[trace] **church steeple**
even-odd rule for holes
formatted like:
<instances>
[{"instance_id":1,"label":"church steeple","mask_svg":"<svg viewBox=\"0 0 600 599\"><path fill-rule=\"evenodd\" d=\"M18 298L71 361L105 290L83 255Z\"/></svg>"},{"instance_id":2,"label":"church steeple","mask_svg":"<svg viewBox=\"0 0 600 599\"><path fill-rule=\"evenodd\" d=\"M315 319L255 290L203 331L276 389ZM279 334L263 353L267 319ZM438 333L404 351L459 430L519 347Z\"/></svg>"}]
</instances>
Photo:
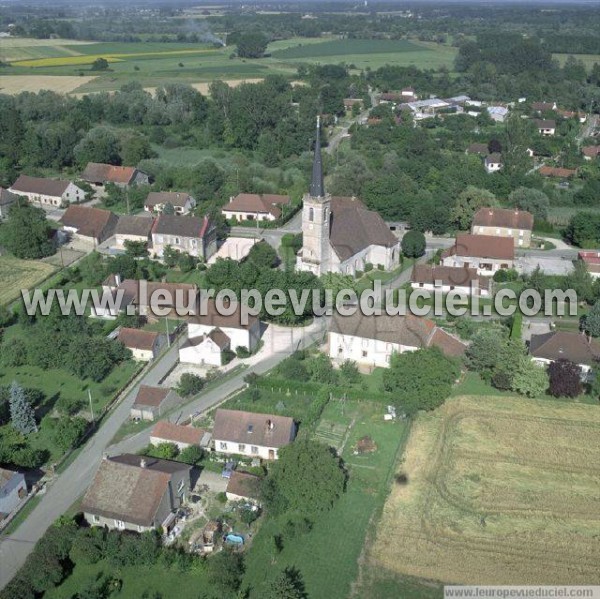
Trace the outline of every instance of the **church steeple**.
<instances>
[{"instance_id":1,"label":"church steeple","mask_svg":"<svg viewBox=\"0 0 600 599\"><path fill-rule=\"evenodd\" d=\"M317 126L312 175L310 190L310 196L314 198L323 198L325 194L323 178L323 173L320 138L320 116L317 116Z\"/></svg>"}]
</instances>

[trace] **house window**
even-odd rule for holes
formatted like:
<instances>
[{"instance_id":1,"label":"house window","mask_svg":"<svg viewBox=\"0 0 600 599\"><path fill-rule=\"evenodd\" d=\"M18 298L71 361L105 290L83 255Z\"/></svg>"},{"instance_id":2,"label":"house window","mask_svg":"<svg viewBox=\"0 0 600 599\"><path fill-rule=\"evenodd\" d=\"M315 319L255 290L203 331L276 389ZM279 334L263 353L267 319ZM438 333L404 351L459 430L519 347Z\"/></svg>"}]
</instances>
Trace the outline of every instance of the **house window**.
<instances>
[{"instance_id":1,"label":"house window","mask_svg":"<svg viewBox=\"0 0 600 599\"><path fill-rule=\"evenodd\" d=\"M309 214L308 212L309 217L309 221L313 221L314 219L314 210L313 208L309 208Z\"/></svg>"},{"instance_id":2,"label":"house window","mask_svg":"<svg viewBox=\"0 0 600 599\"><path fill-rule=\"evenodd\" d=\"M362 357L365 358L367 357L368 353L366 350L363 350L362 353Z\"/></svg>"},{"instance_id":3,"label":"house window","mask_svg":"<svg viewBox=\"0 0 600 599\"><path fill-rule=\"evenodd\" d=\"M256 446L252 446L251 449L251 453L254 454L258 454L259 452L259 448Z\"/></svg>"},{"instance_id":4,"label":"house window","mask_svg":"<svg viewBox=\"0 0 600 599\"><path fill-rule=\"evenodd\" d=\"M179 237L175 237L175 243L176 245L180 245L181 241Z\"/></svg>"},{"instance_id":5,"label":"house window","mask_svg":"<svg viewBox=\"0 0 600 599\"><path fill-rule=\"evenodd\" d=\"M138 532L143 532L143 526L139 525L137 527Z\"/></svg>"},{"instance_id":6,"label":"house window","mask_svg":"<svg viewBox=\"0 0 600 599\"><path fill-rule=\"evenodd\" d=\"M92 517L92 521L95 523L99 523L100 521L100 517L97 515L93 515Z\"/></svg>"},{"instance_id":7,"label":"house window","mask_svg":"<svg viewBox=\"0 0 600 599\"><path fill-rule=\"evenodd\" d=\"M246 451L246 447L245 444L240 444L239 443L238 448L239 453L244 453Z\"/></svg>"},{"instance_id":8,"label":"house window","mask_svg":"<svg viewBox=\"0 0 600 599\"><path fill-rule=\"evenodd\" d=\"M197 240L195 239L191 239L190 241L191 247L196 248L197 246Z\"/></svg>"},{"instance_id":9,"label":"house window","mask_svg":"<svg viewBox=\"0 0 600 599\"><path fill-rule=\"evenodd\" d=\"M225 442L220 442L220 449L223 450L227 450L228 448L227 443Z\"/></svg>"},{"instance_id":10,"label":"house window","mask_svg":"<svg viewBox=\"0 0 600 599\"><path fill-rule=\"evenodd\" d=\"M114 521L116 528L122 530L125 528L125 524L123 521L114 519L116 520Z\"/></svg>"}]
</instances>

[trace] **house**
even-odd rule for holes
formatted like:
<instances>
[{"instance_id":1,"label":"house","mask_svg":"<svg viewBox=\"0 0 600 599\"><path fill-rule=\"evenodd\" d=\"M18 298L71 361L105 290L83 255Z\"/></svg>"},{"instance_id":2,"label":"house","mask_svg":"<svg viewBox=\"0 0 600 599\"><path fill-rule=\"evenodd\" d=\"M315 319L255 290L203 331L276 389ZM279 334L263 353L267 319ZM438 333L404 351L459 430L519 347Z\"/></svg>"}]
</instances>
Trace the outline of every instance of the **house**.
<instances>
[{"instance_id":1,"label":"house","mask_svg":"<svg viewBox=\"0 0 600 599\"><path fill-rule=\"evenodd\" d=\"M103 458L91 484L84 497L80 508L86 521L91 525L105 527L112 529L141 532L161 528L166 531L170 529L174 523L176 510L183 504L191 486L190 477L192 467L184 463L130 454Z\"/></svg>"},{"instance_id":2,"label":"house","mask_svg":"<svg viewBox=\"0 0 600 599\"><path fill-rule=\"evenodd\" d=\"M173 207L175 213L181 215L189 214L196 207L196 201L193 197L186 193L178 192L150 192L145 202L144 207L145 211L154 213L156 212L160 213L164 210L165 206L169 204Z\"/></svg>"},{"instance_id":3,"label":"house","mask_svg":"<svg viewBox=\"0 0 600 599\"><path fill-rule=\"evenodd\" d=\"M6 219L11 206L17 202L18 196L12 193L4 188L0 187L0 222Z\"/></svg>"},{"instance_id":4,"label":"house","mask_svg":"<svg viewBox=\"0 0 600 599\"><path fill-rule=\"evenodd\" d=\"M501 154L497 153L493 153L486 156L484 161L485 171L489 174L499 171L503 166L503 162Z\"/></svg>"},{"instance_id":5,"label":"house","mask_svg":"<svg viewBox=\"0 0 600 599\"><path fill-rule=\"evenodd\" d=\"M378 212L367 210L364 204L355 198L333 197L325 191L323 177L319 121L317 121L317 135L310 192L303 197L302 224L303 246L298 253L296 265L298 270L312 272L318 276L330 272L354 275L360 271L364 271L366 264L380 266L387 270L391 270L399 264L400 254L400 241L390 230Z\"/></svg>"},{"instance_id":6,"label":"house","mask_svg":"<svg viewBox=\"0 0 600 599\"><path fill-rule=\"evenodd\" d=\"M554 178L569 179L577 175L577 169L571 169L559 167L542 166L538 171L541 176Z\"/></svg>"},{"instance_id":7,"label":"house","mask_svg":"<svg viewBox=\"0 0 600 599\"><path fill-rule=\"evenodd\" d=\"M172 443L177 445L178 449L182 450L192 446L197 446L205 450L209 450L212 438L212 434L206 430L187 425L187 426L175 424L163 420L156 423L150 434L150 443L155 446L164 443Z\"/></svg>"},{"instance_id":8,"label":"house","mask_svg":"<svg viewBox=\"0 0 600 599\"><path fill-rule=\"evenodd\" d=\"M237 471L233 471L228 481L227 487L225 492L226 496L229 501L244 501L259 505L261 497L261 478L257 476L248 473Z\"/></svg>"},{"instance_id":9,"label":"house","mask_svg":"<svg viewBox=\"0 0 600 599\"><path fill-rule=\"evenodd\" d=\"M345 98L343 101L346 112L351 112L354 106L357 106L362 109L364 103L362 99L360 98Z\"/></svg>"},{"instance_id":10,"label":"house","mask_svg":"<svg viewBox=\"0 0 600 599\"><path fill-rule=\"evenodd\" d=\"M497 122L504 122L508 116L509 112L508 108L501 106L488 106L487 111L491 119Z\"/></svg>"},{"instance_id":11,"label":"house","mask_svg":"<svg viewBox=\"0 0 600 599\"><path fill-rule=\"evenodd\" d=\"M261 336L261 324L258 318L250 315L247 324L242 323L242 314L239 306L228 316L223 315L218 312L215 302L211 300L206 303L206 308L187 318L188 336L180 347L179 356L180 362L185 363L201 364L220 366L223 361L223 351L227 349L234 351L240 346L251 352L256 350Z\"/></svg>"},{"instance_id":12,"label":"house","mask_svg":"<svg viewBox=\"0 0 600 599\"><path fill-rule=\"evenodd\" d=\"M333 317L328 334L328 355L335 363L340 364L347 360L351 360L364 367L372 368L379 367L389 367L392 354L416 350L428 347L437 347L447 355L458 356L464 353L466 345L439 327L431 320L410 315L404 316L390 316L384 313L380 315L366 316L357 311L352 316L343 316L337 312Z\"/></svg>"},{"instance_id":13,"label":"house","mask_svg":"<svg viewBox=\"0 0 600 599\"><path fill-rule=\"evenodd\" d=\"M450 104L447 102L438 98L431 98L429 99L407 102L406 104L413 114L416 121L435 116L438 111L450 108Z\"/></svg>"},{"instance_id":14,"label":"house","mask_svg":"<svg viewBox=\"0 0 600 599\"><path fill-rule=\"evenodd\" d=\"M216 227L207 216L200 218L192 216L181 216L161 214L156 220L152 229L152 240L153 252L156 257L162 258L167 247L186 253L192 256L208 260L217 248Z\"/></svg>"},{"instance_id":15,"label":"house","mask_svg":"<svg viewBox=\"0 0 600 599\"><path fill-rule=\"evenodd\" d=\"M582 148L582 153L585 160L589 161L596 158L600 155L600 146L586 146Z\"/></svg>"},{"instance_id":16,"label":"house","mask_svg":"<svg viewBox=\"0 0 600 599\"><path fill-rule=\"evenodd\" d=\"M88 241L93 241L94 245L102 243L114 235L119 218L110 211L88 206L70 205L59 220L65 231L71 233L77 239Z\"/></svg>"},{"instance_id":17,"label":"house","mask_svg":"<svg viewBox=\"0 0 600 599\"><path fill-rule=\"evenodd\" d=\"M27 488L25 478L22 473L2 468L0 468L0 521L4 519L16 509L21 501L27 496Z\"/></svg>"},{"instance_id":18,"label":"house","mask_svg":"<svg viewBox=\"0 0 600 599\"><path fill-rule=\"evenodd\" d=\"M468 146L466 150L466 154L470 154L482 156L487 156L489 153L488 144L480 143L473 143Z\"/></svg>"},{"instance_id":19,"label":"house","mask_svg":"<svg viewBox=\"0 0 600 599\"><path fill-rule=\"evenodd\" d=\"M600 277L600 252L596 251L579 251L578 254L578 260L582 261L586 266L588 271L593 278L597 278Z\"/></svg>"},{"instance_id":20,"label":"house","mask_svg":"<svg viewBox=\"0 0 600 599\"><path fill-rule=\"evenodd\" d=\"M102 163L97 163L89 162L81 175L81 179L97 187L102 188L106 183L111 183L121 187L126 187L134 185L149 185L149 176L134 167L118 166Z\"/></svg>"},{"instance_id":21,"label":"house","mask_svg":"<svg viewBox=\"0 0 600 599\"><path fill-rule=\"evenodd\" d=\"M395 91L391 92L385 92L381 94L379 98L379 102L384 104L389 103L395 104L398 103L406 102L407 95L405 98L401 92Z\"/></svg>"},{"instance_id":22,"label":"house","mask_svg":"<svg viewBox=\"0 0 600 599\"><path fill-rule=\"evenodd\" d=\"M181 397L174 391L168 388L156 387L145 385L140 385L137 394L130 412L130 418L151 421L158 418L167 410L173 407L182 401Z\"/></svg>"},{"instance_id":23,"label":"house","mask_svg":"<svg viewBox=\"0 0 600 599\"><path fill-rule=\"evenodd\" d=\"M114 247L118 250L125 249L127 241L145 243L149 244L151 239L151 232L154 221L151 217L124 215L119 217L115 230L114 236L115 240Z\"/></svg>"},{"instance_id":24,"label":"house","mask_svg":"<svg viewBox=\"0 0 600 599\"><path fill-rule=\"evenodd\" d=\"M511 269L514 265L514 244L513 239L506 237L486 235L459 234L456 238L454 246L442 252L442 265L447 266L469 268L476 268L478 275L491 276L500 269Z\"/></svg>"},{"instance_id":25,"label":"house","mask_svg":"<svg viewBox=\"0 0 600 599\"><path fill-rule=\"evenodd\" d=\"M489 278L479 276L474 268L439 266L434 266L423 264L416 264L413 269L411 280L411 285L413 289L421 288L431 291L439 289L444 293L448 293L452 291L466 295L478 295L484 297L490 296L490 283Z\"/></svg>"},{"instance_id":26,"label":"house","mask_svg":"<svg viewBox=\"0 0 600 599\"><path fill-rule=\"evenodd\" d=\"M166 336L157 332L148 331L132 328L122 327L119 331L116 339L132 352L134 359L138 361L150 361L157 357L167 342Z\"/></svg>"},{"instance_id":27,"label":"house","mask_svg":"<svg viewBox=\"0 0 600 599\"><path fill-rule=\"evenodd\" d=\"M230 202L223 207L221 212L224 217L229 220L244 221L273 221L279 219L282 214L282 206L289 206L291 200L289 196L284 195L239 193L237 196L230 198Z\"/></svg>"},{"instance_id":28,"label":"house","mask_svg":"<svg viewBox=\"0 0 600 599\"><path fill-rule=\"evenodd\" d=\"M539 133L543 136L554 136L556 132L556 121L552 119L548 119L544 120L542 119L535 119L534 121L537 129Z\"/></svg>"},{"instance_id":29,"label":"house","mask_svg":"<svg viewBox=\"0 0 600 599\"><path fill-rule=\"evenodd\" d=\"M529 353L533 361L539 364L546 365L561 359L566 359L580 366L583 380L589 382L592 369L597 367L600 357L600 344L583 333L560 331L556 331L545 334L532 335L529 344Z\"/></svg>"},{"instance_id":30,"label":"house","mask_svg":"<svg viewBox=\"0 0 600 599\"><path fill-rule=\"evenodd\" d=\"M472 222L471 233L474 235L482 235L506 237L513 237L515 247L530 247L534 220L533 215L529 212L515 209L493 208L481 208L475 214Z\"/></svg>"},{"instance_id":31,"label":"house","mask_svg":"<svg viewBox=\"0 0 600 599\"><path fill-rule=\"evenodd\" d=\"M543 112L556 111L557 109L557 102L533 102L531 106L533 111L541 113Z\"/></svg>"},{"instance_id":32,"label":"house","mask_svg":"<svg viewBox=\"0 0 600 599\"><path fill-rule=\"evenodd\" d=\"M264 459L273 460L278 459L278 450L294 441L296 433L296 426L292 418L277 415L265 414L223 409L216 410L213 432L215 452L229 455L236 454Z\"/></svg>"},{"instance_id":33,"label":"house","mask_svg":"<svg viewBox=\"0 0 600 599\"><path fill-rule=\"evenodd\" d=\"M57 180L21 175L9 189L10 192L27 197L30 202L39 204L42 206L48 206L61 208L66 206L70 203L79 203L85 199L85 192L70 181L66 180Z\"/></svg>"}]
</instances>

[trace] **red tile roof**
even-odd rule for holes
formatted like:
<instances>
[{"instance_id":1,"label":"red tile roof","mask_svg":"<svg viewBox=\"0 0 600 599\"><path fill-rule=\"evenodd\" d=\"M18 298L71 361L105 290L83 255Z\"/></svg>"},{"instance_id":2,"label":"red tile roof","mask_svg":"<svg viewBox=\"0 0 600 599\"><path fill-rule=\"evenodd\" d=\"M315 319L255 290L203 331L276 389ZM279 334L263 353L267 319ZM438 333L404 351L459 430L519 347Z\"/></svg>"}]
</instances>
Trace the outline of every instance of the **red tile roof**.
<instances>
[{"instance_id":1,"label":"red tile roof","mask_svg":"<svg viewBox=\"0 0 600 599\"><path fill-rule=\"evenodd\" d=\"M490 208L482 208L476 212L473 221L473 226L499 227L504 228L531 230L533 229L533 215L526 211L520 211L516 209Z\"/></svg>"},{"instance_id":2,"label":"red tile roof","mask_svg":"<svg viewBox=\"0 0 600 599\"><path fill-rule=\"evenodd\" d=\"M565 178L571 178L577 174L577 169L571 169L556 167L547 166L543 166L538 171L540 175L548 177Z\"/></svg>"},{"instance_id":3,"label":"red tile roof","mask_svg":"<svg viewBox=\"0 0 600 599\"><path fill-rule=\"evenodd\" d=\"M137 169L133 167L116 166L108 164L89 162L81 175L82 180L93 183L102 184L110 182L117 184L129 184L135 176Z\"/></svg>"},{"instance_id":4,"label":"red tile roof","mask_svg":"<svg viewBox=\"0 0 600 599\"><path fill-rule=\"evenodd\" d=\"M140 385L138 392L133 405L157 407L166 399L170 392L170 389L158 387L154 387L145 385Z\"/></svg>"},{"instance_id":5,"label":"red tile roof","mask_svg":"<svg viewBox=\"0 0 600 599\"><path fill-rule=\"evenodd\" d=\"M594 158L594 157L598 157L600 154L600 146L587 146L582 148L582 152L584 156Z\"/></svg>"},{"instance_id":6,"label":"red tile roof","mask_svg":"<svg viewBox=\"0 0 600 599\"><path fill-rule=\"evenodd\" d=\"M132 328L126 328L124 327L120 329L117 339L119 341L126 347L130 349L136 349L149 351L154 349L156 341L160 335L159 333Z\"/></svg>"},{"instance_id":7,"label":"red tile roof","mask_svg":"<svg viewBox=\"0 0 600 599\"><path fill-rule=\"evenodd\" d=\"M164 440L165 442L186 443L190 445L199 445L206 432L205 430L189 426L178 425L165 421L159 421L152 429L150 436Z\"/></svg>"},{"instance_id":8,"label":"red tile roof","mask_svg":"<svg viewBox=\"0 0 600 599\"><path fill-rule=\"evenodd\" d=\"M70 205L62 216L60 220L63 226L75 229L78 235L93 238L101 242L113 235L118 223L118 217L113 213L109 211L96 208L77 205Z\"/></svg>"},{"instance_id":9,"label":"red tile roof","mask_svg":"<svg viewBox=\"0 0 600 599\"><path fill-rule=\"evenodd\" d=\"M461 234L456 237L455 245L443 255L455 255L463 257L472 257L505 260L514 260L514 241L512 237L504 237L485 235L479 235Z\"/></svg>"},{"instance_id":10,"label":"red tile roof","mask_svg":"<svg viewBox=\"0 0 600 599\"><path fill-rule=\"evenodd\" d=\"M247 212L252 213L271 214L276 218L282 215L280 206L289 204L291 200L289 196L272 194L259 194L241 193L231 199L229 203L222 207L222 212Z\"/></svg>"},{"instance_id":11,"label":"red tile roof","mask_svg":"<svg viewBox=\"0 0 600 599\"><path fill-rule=\"evenodd\" d=\"M13 184L10 189L14 192L18 192L29 193L39 195L46 195L54 197L62 197L62 196L71 182L67 180L56 180L45 178L26 176L28 175L20 175L18 179Z\"/></svg>"}]
</instances>

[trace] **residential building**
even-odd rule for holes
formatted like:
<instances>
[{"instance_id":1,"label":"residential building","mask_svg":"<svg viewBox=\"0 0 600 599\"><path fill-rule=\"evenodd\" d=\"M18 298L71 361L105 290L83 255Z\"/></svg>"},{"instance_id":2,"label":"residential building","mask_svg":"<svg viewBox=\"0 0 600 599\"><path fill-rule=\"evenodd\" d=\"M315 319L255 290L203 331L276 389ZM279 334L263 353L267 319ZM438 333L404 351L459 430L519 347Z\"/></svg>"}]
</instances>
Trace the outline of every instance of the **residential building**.
<instances>
[{"instance_id":1,"label":"residential building","mask_svg":"<svg viewBox=\"0 0 600 599\"><path fill-rule=\"evenodd\" d=\"M281 218L283 206L289 206L291 200L288 195L240 193L236 196L230 198L230 202L223 207L221 212L224 217L229 220L244 221L273 221Z\"/></svg>"},{"instance_id":2,"label":"residential building","mask_svg":"<svg viewBox=\"0 0 600 599\"><path fill-rule=\"evenodd\" d=\"M344 107L346 111L347 112L351 112L353 108L355 105L362 109L364 103L362 99L360 98L345 98L344 101Z\"/></svg>"},{"instance_id":3,"label":"residential building","mask_svg":"<svg viewBox=\"0 0 600 599\"><path fill-rule=\"evenodd\" d=\"M27 488L25 478L22 473L10 470L4 468L0 468L0 521L4 519L16 509L21 501L27 496Z\"/></svg>"},{"instance_id":4,"label":"residential building","mask_svg":"<svg viewBox=\"0 0 600 599\"><path fill-rule=\"evenodd\" d=\"M97 187L102 187L109 183L115 184L120 187L126 187L134 185L145 185L149 184L149 176L134 167L118 166L102 163L97 163L89 162L81 175L81 179Z\"/></svg>"},{"instance_id":5,"label":"residential building","mask_svg":"<svg viewBox=\"0 0 600 599\"><path fill-rule=\"evenodd\" d=\"M531 107L533 111L541 113L543 112L556 111L558 107L556 102L533 102Z\"/></svg>"},{"instance_id":6,"label":"residential building","mask_svg":"<svg viewBox=\"0 0 600 599\"><path fill-rule=\"evenodd\" d=\"M468 146L466 150L466 154L471 154L478 155L484 157L489 155L488 144L482 143L473 143Z\"/></svg>"},{"instance_id":7,"label":"residential building","mask_svg":"<svg viewBox=\"0 0 600 599\"><path fill-rule=\"evenodd\" d=\"M132 352L133 358L137 361L150 361L157 357L167 343L166 335L156 332L133 328L121 327L116 338L116 339Z\"/></svg>"},{"instance_id":8,"label":"residential building","mask_svg":"<svg viewBox=\"0 0 600 599\"><path fill-rule=\"evenodd\" d=\"M493 153L488 155L487 155L484 161L485 170L489 174L496 172L502 169L503 165L502 155L498 153Z\"/></svg>"},{"instance_id":9,"label":"residential building","mask_svg":"<svg viewBox=\"0 0 600 599\"><path fill-rule=\"evenodd\" d=\"M119 217L115 230L114 236L115 240L114 246L116 250L125 250L127 241L145 243L149 244L151 240L151 233L154 222L154 219L142 216L135 216L128 215Z\"/></svg>"},{"instance_id":10,"label":"residential building","mask_svg":"<svg viewBox=\"0 0 600 599\"><path fill-rule=\"evenodd\" d=\"M296 426L292 418L277 415L265 414L223 409L216 410L213 434L215 452L230 455L236 454L270 460L276 460L280 449L293 441L296 434Z\"/></svg>"},{"instance_id":11,"label":"residential building","mask_svg":"<svg viewBox=\"0 0 600 599\"><path fill-rule=\"evenodd\" d=\"M245 501L259 506L261 499L261 478L257 476L244 472L237 471L233 471L227 485L226 491L226 496L229 501Z\"/></svg>"},{"instance_id":12,"label":"residential building","mask_svg":"<svg viewBox=\"0 0 600 599\"><path fill-rule=\"evenodd\" d=\"M162 212L168 204L172 206L176 214L181 215L189 214L196 207L196 201L193 197L186 193L178 192L150 192L144 204L144 209L148 212L158 213Z\"/></svg>"},{"instance_id":13,"label":"residential building","mask_svg":"<svg viewBox=\"0 0 600 599\"><path fill-rule=\"evenodd\" d=\"M180 451L192 446L196 446L209 451L212 438L212 434L208 431L189 425L184 425L174 424L163 420L156 423L150 434L150 443L155 446L164 443L171 443L176 445Z\"/></svg>"},{"instance_id":14,"label":"residential building","mask_svg":"<svg viewBox=\"0 0 600 599\"><path fill-rule=\"evenodd\" d=\"M590 275L594 278L600 277L600 252L596 251L579 251L578 254L578 260L584 262Z\"/></svg>"},{"instance_id":15,"label":"residential building","mask_svg":"<svg viewBox=\"0 0 600 599\"><path fill-rule=\"evenodd\" d=\"M402 353L430 347L437 347L446 354L452 356L462 355L466 348L465 344L439 327L431 320L410 315L404 316L390 316L384 313L378 316L365 316L358 311L350 316L343 316L337 312L333 317L328 334L328 355L335 363L340 364L347 360L352 360L362 367L369 368L381 367L388 368L393 353Z\"/></svg>"},{"instance_id":16,"label":"residential building","mask_svg":"<svg viewBox=\"0 0 600 599\"><path fill-rule=\"evenodd\" d=\"M325 191L323 179L319 121L317 124L317 134L310 191L303 199L302 223L303 245L297 256L297 270L313 272L317 276L330 272L353 275L360 271L364 271L366 264L380 266L387 270L391 270L399 264L400 252L400 241L391 231L378 213L366 209L363 203L355 198L333 197Z\"/></svg>"},{"instance_id":17,"label":"residential building","mask_svg":"<svg viewBox=\"0 0 600 599\"><path fill-rule=\"evenodd\" d=\"M219 367L225 364L225 356L224 352L231 349L231 339L220 328L216 328L208 333L187 338L181 345L179 351L179 362L186 363Z\"/></svg>"},{"instance_id":18,"label":"residential building","mask_svg":"<svg viewBox=\"0 0 600 599\"><path fill-rule=\"evenodd\" d=\"M183 400L175 391L167 388L144 385L140 385L130 413L130 418L150 421L157 420L165 411L174 407Z\"/></svg>"},{"instance_id":19,"label":"residential building","mask_svg":"<svg viewBox=\"0 0 600 599\"><path fill-rule=\"evenodd\" d=\"M424 289L430 291L438 289L445 293L452 291L468 296L475 295L487 298L490 294L490 289L491 285L488 277L481 277L477 273L476 269L472 268L440 266L435 266L423 264L416 264L413 269L411 280L411 285L413 289Z\"/></svg>"},{"instance_id":20,"label":"residential building","mask_svg":"<svg viewBox=\"0 0 600 599\"><path fill-rule=\"evenodd\" d=\"M541 176L554 178L569 179L577 175L577 169L571 169L559 167L542 166L538 171Z\"/></svg>"},{"instance_id":21,"label":"residential building","mask_svg":"<svg viewBox=\"0 0 600 599\"><path fill-rule=\"evenodd\" d=\"M497 122L504 122L508 116L509 112L508 108L501 106L488 106L487 111L491 119Z\"/></svg>"},{"instance_id":22,"label":"residential building","mask_svg":"<svg viewBox=\"0 0 600 599\"><path fill-rule=\"evenodd\" d=\"M529 352L533 361L539 364L546 365L561 359L566 359L576 364L581 368L582 380L587 381L591 380L591 370L596 368L600 360L600 344L583 333L560 331L556 331L545 334L532 335L529 344Z\"/></svg>"},{"instance_id":23,"label":"residential building","mask_svg":"<svg viewBox=\"0 0 600 599\"><path fill-rule=\"evenodd\" d=\"M174 524L176 510L183 504L190 489L190 475L192 467L184 463L130 454L103 458L93 480L84 497L80 507L85 519L90 525L139 532L161 528L167 532Z\"/></svg>"},{"instance_id":24,"label":"residential building","mask_svg":"<svg viewBox=\"0 0 600 599\"><path fill-rule=\"evenodd\" d=\"M556 132L556 121L552 119L536 119L534 121L540 135L545 136L554 136Z\"/></svg>"},{"instance_id":25,"label":"residential building","mask_svg":"<svg viewBox=\"0 0 600 599\"><path fill-rule=\"evenodd\" d=\"M530 247L534 220L533 215L529 212L516 209L492 208L480 208L474 216L471 229L472 235L485 235L492 236L509 237L513 238L515 247Z\"/></svg>"},{"instance_id":26,"label":"residential building","mask_svg":"<svg viewBox=\"0 0 600 599\"><path fill-rule=\"evenodd\" d=\"M590 161L599 157L600 155L600 146L586 146L582 148L582 153L585 160Z\"/></svg>"},{"instance_id":27,"label":"residential building","mask_svg":"<svg viewBox=\"0 0 600 599\"><path fill-rule=\"evenodd\" d=\"M511 269L514 265L514 243L512 238L498 236L461 234L457 236L453 246L442 253L442 265L447 266L469 268L476 268L478 275L493 276L499 269Z\"/></svg>"},{"instance_id":28,"label":"residential building","mask_svg":"<svg viewBox=\"0 0 600 599\"><path fill-rule=\"evenodd\" d=\"M200 218L192 216L181 216L161 214L156 220L152 229L152 249L155 256L159 258L163 257L165 249L169 246L175 250L206 260L216 251L217 247L216 227L207 216Z\"/></svg>"},{"instance_id":29,"label":"residential building","mask_svg":"<svg viewBox=\"0 0 600 599\"><path fill-rule=\"evenodd\" d=\"M96 245L102 243L114 235L119 218L110 211L97 208L77 205L71 205L67 209L59 221L63 226L64 230L72 234L74 238L86 241L91 241Z\"/></svg>"},{"instance_id":30,"label":"residential building","mask_svg":"<svg viewBox=\"0 0 600 599\"><path fill-rule=\"evenodd\" d=\"M413 114L415 120L420 120L433 117L441 110L446 110L452 106L447 102L438 98L427 99L408 102L406 104Z\"/></svg>"},{"instance_id":31,"label":"residential building","mask_svg":"<svg viewBox=\"0 0 600 599\"><path fill-rule=\"evenodd\" d=\"M71 203L79 203L85 199L85 192L70 181L66 180L58 180L20 175L13 185L9 189L9 191L18 195L25 196L31 203L38 204L42 206L62 208Z\"/></svg>"},{"instance_id":32,"label":"residential building","mask_svg":"<svg viewBox=\"0 0 600 599\"><path fill-rule=\"evenodd\" d=\"M0 222L6 219L11 206L15 204L18 200L18 196L4 188L0 187Z\"/></svg>"}]
</instances>

